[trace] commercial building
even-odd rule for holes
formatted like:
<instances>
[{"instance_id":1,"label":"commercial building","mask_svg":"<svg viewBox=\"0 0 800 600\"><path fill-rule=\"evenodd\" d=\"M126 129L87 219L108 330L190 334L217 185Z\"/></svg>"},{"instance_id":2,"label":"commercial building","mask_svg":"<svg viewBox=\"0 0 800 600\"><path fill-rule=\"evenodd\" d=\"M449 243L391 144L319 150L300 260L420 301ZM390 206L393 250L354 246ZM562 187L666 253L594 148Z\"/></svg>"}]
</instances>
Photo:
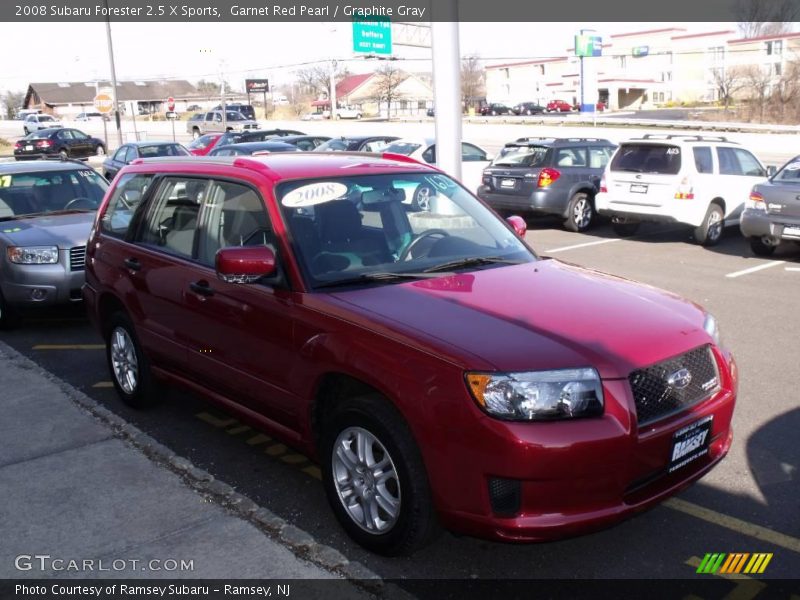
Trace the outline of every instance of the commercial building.
<instances>
[{"instance_id":1,"label":"commercial building","mask_svg":"<svg viewBox=\"0 0 800 600\"><path fill-rule=\"evenodd\" d=\"M602 43L602 56L583 58L595 62L599 99L613 109L635 109L694 102L714 102L725 94L719 85L734 78L753 79L757 74L763 77L768 92L776 84L791 62L800 59L800 33L794 33L743 39L731 28L691 34L680 28L662 28L612 35ZM574 104L580 101L580 59L575 56L574 48L568 48L562 56L490 65L486 67L487 100L511 105L524 101L534 101L543 104L555 99L561 99ZM743 80L741 85L735 85L737 96L746 96L752 92Z\"/></svg>"}]
</instances>

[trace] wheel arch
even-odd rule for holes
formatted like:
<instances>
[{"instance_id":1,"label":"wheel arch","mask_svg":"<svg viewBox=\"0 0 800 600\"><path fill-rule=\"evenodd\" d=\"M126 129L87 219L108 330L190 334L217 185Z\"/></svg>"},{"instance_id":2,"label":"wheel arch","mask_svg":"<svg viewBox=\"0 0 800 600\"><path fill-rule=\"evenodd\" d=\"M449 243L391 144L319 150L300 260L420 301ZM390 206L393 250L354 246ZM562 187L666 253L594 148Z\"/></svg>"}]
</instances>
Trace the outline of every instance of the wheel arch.
<instances>
[{"instance_id":1,"label":"wheel arch","mask_svg":"<svg viewBox=\"0 0 800 600\"><path fill-rule=\"evenodd\" d=\"M128 312L123 303L117 296L111 293L105 293L100 296L97 305L97 315L99 328L104 339L108 336L108 322L111 316L117 312L123 312L127 314Z\"/></svg>"}]
</instances>

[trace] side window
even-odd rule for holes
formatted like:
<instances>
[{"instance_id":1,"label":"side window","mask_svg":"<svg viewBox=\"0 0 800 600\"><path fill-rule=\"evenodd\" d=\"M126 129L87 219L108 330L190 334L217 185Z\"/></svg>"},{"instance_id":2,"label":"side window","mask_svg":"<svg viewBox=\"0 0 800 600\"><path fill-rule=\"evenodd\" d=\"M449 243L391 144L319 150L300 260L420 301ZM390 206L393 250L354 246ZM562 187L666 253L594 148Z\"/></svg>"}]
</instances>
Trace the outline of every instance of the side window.
<instances>
[{"instance_id":1,"label":"side window","mask_svg":"<svg viewBox=\"0 0 800 600\"><path fill-rule=\"evenodd\" d=\"M137 158L137 153L136 148L132 146L128 146L127 151L125 155L123 160L126 164L131 162Z\"/></svg>"},{"instance_id":2,"label":"side window","mask_svg":"<svg viewBox=\"0 0 800 600\"><path fill-rule=\"evenodd\" d=\"M200 207L208 186L208 180L182 177L167 177L161 182L148 208L143 229L138 242L162 248L171 253L186 258L192 257Z\"/></svg>"},{"instance_id":3,"label":"side window","mask_svg":"<svg viewBox=\"0 0 800 600\"><path fill-rule=\"evenodd\" d=\"M587 165L586 150L585 148L560 148L556 150L555 162L557 167L584 167Z\"/></svg>"},{"instance_id":4,"label":"side window","mask_svg":"<svg viewBox=\"0 0 800 600\"><path fill-rule=\"evenodd\" d=\"M122 147L118 149L113 158L114 161L123 162L125 161L125 156L127 152L128 146L122 146Z\"/></svg>"},{"instance_id":5,"label":"side window","mask_svg":"<svg viewBox=\"0 0 800 600\"><path fill-rule=\"evenodd\" d=\"M486 154L481 149L471 144L466 143L462 143L462 161L466 162L487 161Z\"/></svg>"},{"instance_id":6,"label":"side window","mask_svg":"<svg viewBox=\"0 0 800 600\"><path fill-rule=\"evenodd\" d=\"M610 147L604 146L606 147L591 147L588 149L589 153L589 167L595 169L600 169L605 168L614 150Z\"/></svg>"},{"instance_id":7,"label":"side window","mask_svg":"<svg viewBox=\"0 0 800 600\"><path fill-rule=\"evenodd\" d=\"M64 140L66 140L73 139L73 135L71 131L69 130L61 130L63 131L59 131L57 135L59 139Z\"/></svg>"},{"instance_id":8,"label":"side window","mask_svg":"<svg viewBox=\"0 0 800 600\"><path fill-rule=\"evenodd\" d=\"M711 148L709 147L694 147L693 152L695 165L698 173L713 173L713 164Z\"/></svg>"},{"instance_id":9,"label":"side window","mask_svg":"<svg viewBox=\"0 0 800 600\"><path fill-rule=\"evenodd\" d=\"M722 147L717 147L717 153L719 164L719 173L726 175L744 175L734 152L732 148Z\"/></svg>"},{"instance_id":10,"label":"side window","mask_svg":"<svg viewBox=\"0 0 800 600\"><path fill-rule=\"evenodd\" d=\"M315 146L314 145L313 141L309 140L302 140L297 142L297 147L301 150L305 151L309 151L313 150Z\"/></svg>"},{"instance_id":11,"label":"side window","mask_svg":"<svg viewBox=\"0 0 800 600\"><path fill-rule=\"evenodd\" d=\"M743 149L735 148L733 151L738 159L738 162L744 175L749 176L762 177L766 177L766 173L755 157L748 151Z\"/></svg>"},{"instance_id":12,"label":"side window","mask_svg":"<svg viewBox=\"0 0 800 600\"><path fill-rule=\"evenodd\" d=\"M80 131L76 130L69 130L73 138L82 140L90 138L89 137L89 136Z\"/></svg>"},{"instance_id":13,"label":"side window","mask_svg":"<svg viewBox=\"0 0 800 600\"><path fill-rule=\"evenodd\" d=\"M434 164L436 160L435 149L435 145L432 145L427 149L423 152L422 157L424 161L430 164Z\"/></svg>"},{"instance_id":14,"label":"side window","mask_svg":"<svg viewBox=\"0 0 800 600\"><path fill-rule=\"evenodd\" d=\"M125 238L134 215L140 205L151 182L153 176L148 174L126 174L120 180L116 186L107 208L100 222L100 230L113 237Z\"/></svg>"},{"instance_id":15,"label":"side window","mask_svg":"<svg viewBox=\"0 0 800 600\"><path fill-rule=\"evenodd\" d=\"M214 182L210 187L204 209L205 213L199 234L198 247L198 256L200 263L214 267L216 252L221 248L233 246L250 246L272 244L274 240L273 231L260 196L250 188L242 185L228 182Z\"/></svg>"}]
</instances>

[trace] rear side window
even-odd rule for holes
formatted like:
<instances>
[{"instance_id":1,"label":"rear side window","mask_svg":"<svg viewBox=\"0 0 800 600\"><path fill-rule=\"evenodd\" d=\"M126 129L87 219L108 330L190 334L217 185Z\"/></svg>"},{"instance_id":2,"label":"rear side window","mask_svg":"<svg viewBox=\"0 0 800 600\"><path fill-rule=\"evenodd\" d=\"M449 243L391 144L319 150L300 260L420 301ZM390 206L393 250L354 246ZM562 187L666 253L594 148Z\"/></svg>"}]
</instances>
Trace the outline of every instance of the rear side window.
<instances>
[{"instance_id":1,"label":"rear side window","mask_svg":"<svg viewBox=\"0 0 800 600\"><path fill-rule=\"evenodd\" d=\"M100 222L100 230L109 235L122 239L126 237L134 215L139 207L152 180L153 176L149 174L127 174L121 177L108 204L107 208Z\"/></svg>"},{"instance_id":2,"label":"rear side window","mask_svg":"<svg viewBox=\"0 0 800 600\"><path fill-rule=\"evenodd\" d=\"M681 163L681 151L678 146L663 144L643 144L632 143L628 144L622 144L619 150L611 161L611 171L630 171L628 172L674 175L680 173Z\"/></svg>"},{"instance_id":3,"label":"rear side window","mask_svg":"<svg viewBox=\"0 0 800 600\"><path fill-rule=\"evenodd\" d=\"M589 167L595 169L600 169L605 168L613 153L613 147L589 147Z\"/></svg>"},{"instance_id":4,"label":"rear side window","mask_svg":"<svg viewBox=\"0 0 800 600\"><path fill-rule=\"evenodd\" d=\"M586 148L558 148L556 151L555 164L559 167L587 167Z\"/></svg>"},{"instance_id":5,"label":"rear side window","mask_svg":"<svg viewBox=\"0 0 800 600\"><path fill-rule=\"evenodd\" d=\"M698 173L713 173L713 164L711 148L709 147L694 147L693 152L695 164Z\"/></svg>"}]
</instances>

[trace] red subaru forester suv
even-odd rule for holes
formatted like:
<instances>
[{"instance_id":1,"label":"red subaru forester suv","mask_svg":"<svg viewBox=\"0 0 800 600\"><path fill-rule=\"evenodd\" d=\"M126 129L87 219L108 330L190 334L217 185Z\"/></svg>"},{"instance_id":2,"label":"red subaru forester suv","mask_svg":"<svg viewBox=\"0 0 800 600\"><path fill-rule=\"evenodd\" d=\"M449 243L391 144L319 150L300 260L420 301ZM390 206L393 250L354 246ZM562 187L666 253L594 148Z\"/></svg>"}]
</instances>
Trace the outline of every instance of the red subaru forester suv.
<instances>
[{"instance_id":1,"label":"red subaru forester suv","mask_svg":"<svg viewBox=\"0 0 800 600\"><path fill-rule=\"evenodd\" d=\"M108 362L117 391L125 403L139 408L158 401L163 383L184 386L319 460L332 510L346 531L363 546L383 554L409 553L430 540L440 525L461 533L509 541L544 541L601 528L657 503L703 476L728 453L737 383L733 358L719 343L715 320L700 307L674 295L616 277L536 256L523 240L525 224L513 216L505 223L456 181L434 168L398 156L299 154L258 158L142 160L124 168L105 197L87 247L85 299L93 319L107 341ZM424 211L411 200L421 188L432 200Z\"/></svg>"}]
</instances>

